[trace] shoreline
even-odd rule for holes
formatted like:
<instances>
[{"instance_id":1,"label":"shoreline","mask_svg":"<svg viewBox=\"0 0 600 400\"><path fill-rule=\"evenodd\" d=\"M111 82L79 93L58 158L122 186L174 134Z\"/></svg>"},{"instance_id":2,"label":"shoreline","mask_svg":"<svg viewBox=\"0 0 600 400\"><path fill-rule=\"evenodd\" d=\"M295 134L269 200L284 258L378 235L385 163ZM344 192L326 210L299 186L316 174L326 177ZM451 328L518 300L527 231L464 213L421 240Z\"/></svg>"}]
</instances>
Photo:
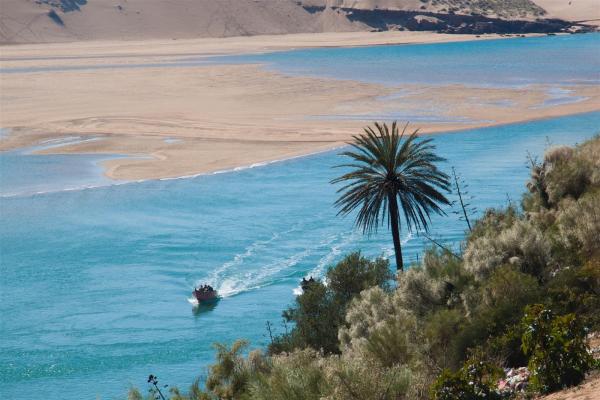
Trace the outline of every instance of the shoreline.
<instances>
[{"instance_id":1,"label":"shoreline","mask_svg":"<svg viewBox=\"0 0 600 400\"><path fill-rule=\"evenodd\" d=\"M106 53L97 53L117 46L123 48L112 57L174 56L196 55L207 56L254 54L298 49L377 46L421 44L489 40L522 37L534 37L547 36L543 34L515 34L511 35L491 34L474 35L468 34L448 34L429 31L391 31L375 32L359 31L351 32L300 33L295 34L240 36L221 38L125 40L122 41L110 40L10 44L0 44L0 61L18 61L33 57L18 55L31 53L54 54L58 51L65 51L63 58L79 58L82 50L87 51L85 57L106 57ZM160 50L148 53L148 47ZM45 59L44 55L39 57L35 60Z\"/></svg>"},{"instance_id":2,"label":"shoreline","mask_svg":"<svg viewBox=\"0 0 600 400\"><path fill-rule=\"evenodd\" d=\"M251 164L238 165L230 168L215 170L209 170L187 175L157 178L148 178L121 182L120 184L137 183L141 183L154 180L163 181L185 179L193 179L202 176L207 176L219 174L231 173L269 165L331 152L351 145L347 142L337 142L331 144L331 146L305 153L301 152L297 154L293 154L282 158L259 160ZM539 121L557 118L581 115L600 112L600 110L595 111L585 111L561 115L552 115L511 122L497 124L476 126L469 128L459 128L448 130L444 130L424 132L419 131L419 137L426 136L434 136L440 134L459 134L468 132L474 130L524 124ZM105 171L103 175L108 178L118 182L118 181L110 176L111 168L104 166ZM40 155L47 154L79 154L70 152L68 153L39 153ZM109 164L111 160L101 161L99 165ZM136 154L124 154L123 157L136 157Z\"/></svg>"},{"instance_id":3,"label":"shoreline","mask_svg":"<svg viewBox=\"0 0 600 400\"><path fill-rule=\"evenodd\" d=\"M339 143L336 145L306 153L300 153L282 158L270 159L255 162L251 164L246 164L218 170L209 170L187 175L157 178L148 178L125 180L119 180L112 178L108 175L108 168L103 165L108 163L114 159L109 159L97 162L96 165L104 170L102 176L111 180L109 184L87 185L79 187L70 187L61 189L33 192L0 194L0 199L5 198L27 197L44 195L58 192L67 191L92 190L107 187L137 184L154 181L166 181L192 179L204 176L208 176L233 173L250 169L264 167L271 165L332 152L343 148L349 146L349 143ZM443 134L462 134L474 130L523 124L550 119L582 115L599 112L599 111L589 111L558 116L551 116L531 119L525 121L511 122L497 125L483 126L461 129L455 129L447 131L439 131L422 133L418 136L425 136ZM42 152L34 151L29 154L50 155L62 154L66 155L87 154L93 153L57 152ZM116 156L121 159L130 157L133 158L140 156L135 154L107 154L107 156Z\"/></svg>"},{"instance_id":4,"label":"shoreline","mask_svg":"<svg viewBox=\"0 0 600 400\"><path fill-rule=\"evenodd\" d=\"M475 129L600 110L600 92L597 85L528 85L524 87L468 87L464 85L387 85L332 78L293 76L270 70L254 64L208 64L192 66L123 68L116 72L112 69L0 74L2 115L0 125L14 132L0 141L0 151L30 146L43 141L69 136L103 136L102 140L71 144L44 150L39 154L116 154L124 157L103 162L104 175L114 180L138 180L172 178L209 173L324 151L344 144L373 120L393 120L384 115L418 115L423 108L431 110L441 121L422 121L410 125L425 134ZM502 38L498 35L484 38L423 32L360 32L339 34L305 34L281 36L148 42L94 42L89 50L90 42L60 43L53 45L16 45L11 55L52 56L43 60L31 58L7 61L6 47L2 47L1 67L40 65L60 66L113 64L150 63L160 60L175 61L184 55L215 55L218 47L222 55L244 46L244 51L276 51L302 47L324 47L337 40L333 47L385 45L393 38L394 44L429 43L463 40L484 40ZM553 87L566 88L565 103L547 106L545 102L551 98L547 91Z\"/></svg>"}]
</instances>

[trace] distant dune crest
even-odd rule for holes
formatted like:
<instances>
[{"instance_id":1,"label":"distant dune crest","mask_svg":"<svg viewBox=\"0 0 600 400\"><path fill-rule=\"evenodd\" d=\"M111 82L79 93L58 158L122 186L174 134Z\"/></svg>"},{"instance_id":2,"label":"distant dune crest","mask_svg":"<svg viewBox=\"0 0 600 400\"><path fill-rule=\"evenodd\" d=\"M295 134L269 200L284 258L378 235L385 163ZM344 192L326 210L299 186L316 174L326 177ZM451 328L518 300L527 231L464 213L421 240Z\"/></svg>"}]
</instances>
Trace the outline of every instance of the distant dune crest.
<instances>
[{"instance_id":1,"label":"distant dune crest","mask_svg":"<svg viewBox=\"0 0 600 400\"><path fill-rule=\"evenodd\" d=\"M472 1L458 0L111 0L3 0L0 4L0 43L54 42L88 40L130 40L244 36L251 35L347 31L386 30L434 30L455 33L522 32L530 31L551 32L570 28L565 24L532 24L537 18L561 18L567 20L592 20L591 24L598 24L600 11L593 0L573 0L569 2L562 0L478 0ZM504 25L506 20L530 21L526 23Z\"/></svg>"}]
</instances>

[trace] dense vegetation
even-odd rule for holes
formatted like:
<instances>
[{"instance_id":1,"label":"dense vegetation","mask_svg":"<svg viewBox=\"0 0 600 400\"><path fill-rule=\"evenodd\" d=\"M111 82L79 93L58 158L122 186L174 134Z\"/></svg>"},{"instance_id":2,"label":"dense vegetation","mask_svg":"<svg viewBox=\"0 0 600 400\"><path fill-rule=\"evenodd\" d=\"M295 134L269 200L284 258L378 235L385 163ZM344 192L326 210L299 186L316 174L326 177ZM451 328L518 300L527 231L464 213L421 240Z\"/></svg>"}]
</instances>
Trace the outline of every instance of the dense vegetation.
<instances>
[{"instance_id":1,"label":"dense vegetation","mask_svg":"<svg viewBox=\"0 0 600 400\"><path fill-rule=\"evenodd\" d=\"M579 383L588 371L598 365L586 351L586 331L600 328L600 160L600 136L575 148L561 147L549 149L541 163L531 159L531 178L520 208L511 204L504 208L487 210L466 236L459 256L435 247L427 250L421 262L398 274L395 283L390 286L387 261L380 259L371 261L354 252L328 271L326 285L322 282L312 283L283 315L295 325L289 333L274 339L267 352L255 350L244 356L245 341L237 341L232 347L217 345L217 359L204 386L197 382L185 396L173 389L170 399L264 399L281 400L330 399L490 399L511 397L511 393L497 393L496 382L503 374L503 367L529 366L532 375L529 390L544 393ZM131 391L130 399L142 398L138 391Z\"/></svg>"}]
</instances>

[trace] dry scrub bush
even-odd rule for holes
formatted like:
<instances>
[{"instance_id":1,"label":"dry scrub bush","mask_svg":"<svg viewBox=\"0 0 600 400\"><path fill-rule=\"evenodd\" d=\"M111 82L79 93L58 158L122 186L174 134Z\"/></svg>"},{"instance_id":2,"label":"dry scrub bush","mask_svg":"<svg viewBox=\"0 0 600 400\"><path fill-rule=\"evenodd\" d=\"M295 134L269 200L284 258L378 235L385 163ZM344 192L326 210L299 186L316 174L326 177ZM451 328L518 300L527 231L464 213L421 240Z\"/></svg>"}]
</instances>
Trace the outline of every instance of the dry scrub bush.
<instances>
[{"instance_id":1,"label":"dry scrub bush","mask_svg":"<svg viewBox=\"0 0 600 400\"><path fill-rule=\"evenodd\" d=\"M259 353L253 352L251 364L243 357L242 353L249 343L244 340L238 340L229 347L223 344L217 343L214 346L217 352L216 357L217 362L210 367L210 373L206 381L206 388L220 399L226 400L231 399L237 399L245 392L253 374L255 373L254 366L261 367L262 363L258 363L257 358L261 357Z\"/></svg>"},{"instance_id":2,"label":"dry scrub bush","mask_svg":"<svg viewBox=\"0 0 600 400\"><path fill-rule=\"evenodd\" d=\"M577 201L567 199L562 202L557 222L559 230L559 235L561 243L568 249L587 257L600 253L600 190L586 194Z\"/></svg>"},{"instance_id":3,"label":"dry scrub bush","mask_svg":"<svg viewBox=\"0 0 600 400\"><path fill-rule=\"evenodd\" d=\"M466 240L469 242L473 241L481 237L488 236L492 236L511 227L519 218L519 214L514 207L509 207L505 210L501 209L487 209L482 217L476 221L472 231Z\"/></svg>"},{"instance_id":4,"label":"dry scrub bush","mask_svg":"<svg viewBox=\"0 0 600 400\"><path fill-rule=\"evenodd\" d=\"M393 296L376 287L362 292L360 296L351 303L346 315L346 320L347 326L343 326L339 331L338 337L340 341L340 346L344 351L349 348L354 349L358 349L376 328L382 324L393 315L397 313L395 306L392 301Z\"/></svg>"},{"instance_id":5,"label":"dry scrub bush","mask_svg":"<svg viewBox=\"0 0 600 400\"><path fill-rule=\"evenodd\" d=\"M589 175L589 180L591 185L596 186L600 186L600 136L596 136L596 137L584 143L576 149L577 150L579 157L587 161L590 167Z\"/></svg>"},{"instance_id":6,"label":"dry scrub bush","mask_svg":"<svg viewBox=\"0 0 600 400\"><path fill-rule=\"evenodd\" d=\"M445 304L447 286L445 282L439 279L432 278L427 272L420 267L413 267L398 276L398 286L394 295L396 299L395 301L404 308L412 312L418 316L422 316L436 308Z\"/></svg>"},{"instance_id":7,"label":"dry scrub bush","mask_svg":"<svg viewBox=\"0 0 600 400\"><path fill-rule=\"evenodd\" d=\"M404 307L403 302L398 290L391 294L386 293L378 287L362 292L359 298L354 300L346 315L347 326L340 329L339 336L341 344L343 360L354 360L358 362L390 369L394 375L404 367L409 368L412 372L409 389L405 398L414 399L427 399L428 390L435 377L435 369L429 364L434 361L427 356L430 352L428 343L424 337L416 316Z\"/></svg>"},{"instance_id":8,"label":"dry scrub bush","mask_svg":"<svg viewBox=\"0 0 600 400\"><path fill-rule=\"evenodd\" d=\"M574 157L575 153L575 149L572 147L561 145L563 146L558 146L552 147L547 150L544 155L544 162L549 165L553 165L559 162L563 161L569 161Z\"/></svg>"},{"instance_id":9,"label":"dry scrub bush","mask_svg":"<svg viewBox=\"0 0 600 400\"><path fill-rule=\"evenodd\" d=\"M353 357L334 356L327 359L323 370L331 389L329 394L323 397L324 400L346 400L350 399L363 400L396 400L412 398L407 396L411 382L411 371L406 367L399 364L385 367L373 360Z\"/></svg>"},{"instance_id":10,"label":"dry scrub bush","mask_svg":"<svg viewBox=\"0 0 600 400\"><path fill-rule=\"evenodd\" d=\"M381 364L389 366L399 363L409 363L415 349L410 344L416 342L415 338L417 330L417 320L413 314L402 307L396 292L389 295L379 288L373 288L364 292L352 303L346 315L346 325L339 330L339 339L343 353L347 355L353 354L362 358L373 358L378 360Z\"/></svg>"},{"instance_id":11,"label":"dry scrub bush","mask_svg":"<svg viewBox=\"0 0 600 400\"><path fill-rule=\"evenodd\" d=\"M477 279L481 280L487 278L499 266L507 263L518 266L523 272L539 276L545 268L551 261L551 247L541 231L527 221L519 220L507 229L477 238L469 243L464 254L464 261L466 270L474 274Z\"/></svg>"},{"instance_id":12,"label":"dry scrub bush","mask_svg":"<svg viewBox=\"0 0 600 400\"><path fill-rule=\"evenodd\" d=\"M590 182L590 175L591 169L589 165L586 161L579 158L572 158L574 159L561 160L553 164L551 169L547 174L547 181L546 188L550 204L554 205L558 204L561 199L568 196L576 199L585 192Z\"/></svg>"},{"instance_id":13,"label":"dry scrub bush","mask_svg":"<svg viewBox=\"0 0 600 400\"><path fill-rule=\"evenodd\" d=\"M577 199L592 186L600 185L600 140L595 138L575 148L563 146L551 148L546 152L543 163L539 164L532 160L532 169L531 178L528 187L530 191L538 196L539 204L545 208L557 205L563 198L570 197ZM530 204L535 204L535 201L529 201Z\"/></svg>"},{"instance_id":14,"label":"dry scrub bush","mask_svg":"<svg viewBox=\"0 0 600 400\"><path fill-rule=\"evenodd\" d=\"M322 398L322 394L328 392L328 387L322 369L323 358L315 351L311 349L305 349L286 354L282 354L271 357L271 367L270 372L258 374L253 381L249 391L252 399L261 400L318 400Z\"/></svg>"},{"instance_id":15,"label":"dry scrub bush","mask_svg":"<svg viewBox=\"0 0 600 400\"><path fill-rule=\"evenodd\" d=\"M249 398L260 400L337 400L356 399L367 400L386 399L393 400L405 398L405 394L408 390L411 375L409 369L400 365L385 367L373 360L353 356L349 357L333 355L326 357L311 349L293 351L295 352L271 356L271 368L268 373L257 374L249 390Z\"/></svg>"},{"instance_id":16,"label":"dry scrub bush","mask_svg":"<svg viewBox=\"0 0 600 400\"><path fill-rule=\"evenodd\" d=\"M539 285L536 278L528 274L522 273L515 265L503 265L494 270L494 271L487 280L479 285L464 292L462 298L464 308L468 317L479 314L487 310L497 309L506 306L510 308L516 308L510 313L517 314L521 311L519 307L539 297Z\"/></svg>"}]
</instances>

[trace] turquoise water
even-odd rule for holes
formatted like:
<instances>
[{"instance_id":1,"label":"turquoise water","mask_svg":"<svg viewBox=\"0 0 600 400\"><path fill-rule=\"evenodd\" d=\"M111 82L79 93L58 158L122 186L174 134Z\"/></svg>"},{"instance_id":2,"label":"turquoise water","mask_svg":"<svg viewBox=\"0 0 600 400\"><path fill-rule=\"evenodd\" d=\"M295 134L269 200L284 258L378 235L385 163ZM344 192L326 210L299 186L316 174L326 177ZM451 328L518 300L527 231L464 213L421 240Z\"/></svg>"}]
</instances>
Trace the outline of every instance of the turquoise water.
<instances>
[{"instance_id":1,"label":"turquoise water","mask_svg":"<svg viewBox=\"0 0 600 400\"><path fill-rule=\"evenodd\" d=\"M120 183L103 176L101 162L114 158L114 155L92 154L62 155L58 154L41 156L34 154L35 151L70 144L102 139L98 138L82 139L78 137L67 137L47 141L44 145L5 152L0 155L0 196L4 197L24 195L38 194L63 190L72 190Z\"/></svg>"},{"instance_id":2,"label":"turquoise water","mask_svg":"<svg viewBox=\"0 0 600 400\"><path fill-rule=\"evenodd\" d=\"M338 218L332 204L337 195L329 180L343 171L330 168L341 161L334 151L233 172L182 179L145 182L68 191L57 188L45 194L31 195L26 188L21 195L0 198L0 273L1 278L0 298L0 391L6 399L111 399L123 396L130 384L145 388L145 379L149 373L157 374L164 383L186 387L214 360L210 343L248 337L256 347L267 344L265 322L279 323L281 311L293 300L293 291L302 277L310 274L320 276L326 267L351 250L362 249L367 255L391 255L390 235L385 231L368 238L353 230L351 218ZM479 210L519 200L527 176L526 151L540 155L548 144L577 143L599 132L600 112L567 117L435 136L438 152L449 159L443 169L455 166L469 184ZM193 284L209 281L226 296L214 309L195 314L188 300ZM464 224L452 215L432 218L433 234L447 243L455 243L463 236ZM403 233L407 258L414 261L424 244L421 238ZM25 159L3 153L0 160L9 157L16 179L28 165ZM39 156L50 164L66 162L62 160Z\"/></svg>"},{"instance_id":3,"label":"turquoise water","mask_svg":"<svg viewBox=\"0 0 600 400\"><path fill-rule=\"evenodd\" d=\"M471 86L520 86L530 84L542 84L561 85L600 83L600 33L473 41L448 43L380 46L345 48L312 48L261 54L217 57L182 57L175 55L164 55L165 61L157 62L132 62L125 64L90 63L86 65L37 66L24 68L1 68L0 73L9 74L88 70L193 67L205 66L210 63L263 63L267 68L295 75L300 75L358 80L389 85L410 84L465 84ZM106 60L112 57L84 57L73 58ZM48 60L64 60L70 58L58 56Z\"/></svg>"},{"instance_id":4,"label":"turquoise water","mask_svg":"<svg viewBox=\"0 0 600 400\"><path fill-rule=\"evenodd\" d=\"M408 84L465 84L471 86L520 86L528 84L540 84L565 85L583 83L600 83L600 32L594 34L488 40L434 44L379 46L371 47L306 49L255 55L233 56L214 58L218 62L265 64L267 68L295 75L312 76L357 80L389 85Z\"/></svg>"}]
</instances>

